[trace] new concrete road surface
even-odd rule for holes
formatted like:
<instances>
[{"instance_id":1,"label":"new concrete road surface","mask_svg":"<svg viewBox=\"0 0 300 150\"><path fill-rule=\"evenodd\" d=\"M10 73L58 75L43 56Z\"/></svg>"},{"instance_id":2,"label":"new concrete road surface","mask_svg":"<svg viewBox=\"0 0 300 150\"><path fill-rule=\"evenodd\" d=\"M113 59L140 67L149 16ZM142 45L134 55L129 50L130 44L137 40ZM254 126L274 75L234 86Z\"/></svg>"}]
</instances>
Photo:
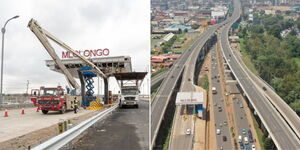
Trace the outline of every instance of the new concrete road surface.
<instances>
[{"instance_id":1,"label":"new concrete road surface","mask_svg":"<svg viewBox=\"0 0 300 150\"><path fill-rule=\"evenodd\" d=\"M219 76L220 74L218 68L218 61L216 53L215 48L212 48L211 53L212 57L211 64L212 87L216 88L217 93L213 94L212 95L212 96L214 107L215 128L216 130L215 132L217 135L217 149L221 149L221 147L225 150L235 149L234 148L232 144L232 140L230 130L228 125L229 121L228 120L227 113L225 105L224 96L222 92L223 90L221 87L221 82ZM220 130L220 134L217 134L217 133L218 128ZM222 138L225 136L226 140Z\"/></svg>"},{"instance_id":2,"label":"new concrete road surface","mask_svg":"<svg viewBox=\"0 0 300 150\"><path fill-rule=\"evenodd\" d=\"M280 115L278 112L264 96L256 87L243 70L238 61L234 56L230 48L228 41L228 31L231 26L231 22L222 30L221 37L221 43L222 49L225 55L225 57L235 75L243 89L246 93L251 103L254 107L264 124L272 138L278 149L290 149L292 150L300 148L300 142L296 135L292 132L290 128ZM240 12L240 7L238 7L238 11ZM235 21L234 19L230 21Z\"/></svg>"},{"instance_id":3,"label":"new concrete road surface","mask_svg":"<svg viewBox=\"0 0 300 150\"><path fill-rule=\"evenodd\" d=\"M169 149L172 150L184 150L182 149L188 150L192 149L193 145L194 129L195 121L193 118L193 110L196 109L192 106L176 106L176 118L175 122L173 126L171 139L170 141L170 145ZM187 130L187 129L191 129L190 134L186 134ZM184 114L184 112L186 109L186 114Z\"/></svg>"},{"instance_id":4,"label":"new concrete road surface","mask_svg":"<svg viewBox=\"0 0 300 150\"><path fill-rule=\"evenodd\" d=\"M25 113L23 116L21 113L21 107L20 109L16 109L8 110L8 117L3 117L4 113L4 111L0 111L1 116L0 119L0 143L4 141L24 135L37 130L52 126L53 125L57 124L60 120L65 119L69 119L87 114L96 111L89 110L85 110L81 109L77 114L75 114L71 111L64 114L60 114L59 112L51 111L46 115L42 114L42 111L36 112L36 108L26 108L24 109Z\"/></svg>"},{"instance_id":5,"label":"new concrete road surface","mask_svg":"<svg viewBox=\"0 0 300 150\"><path fill-rule=\"evenodd\" d=\"M92 127L88 130L86 135L75 145L75 149L86 150L149 150L149 100L142 100L138 109L134 108L128 108L118 109L105 119L97 123L94 128Z\"/></svg>"}]
</instances>

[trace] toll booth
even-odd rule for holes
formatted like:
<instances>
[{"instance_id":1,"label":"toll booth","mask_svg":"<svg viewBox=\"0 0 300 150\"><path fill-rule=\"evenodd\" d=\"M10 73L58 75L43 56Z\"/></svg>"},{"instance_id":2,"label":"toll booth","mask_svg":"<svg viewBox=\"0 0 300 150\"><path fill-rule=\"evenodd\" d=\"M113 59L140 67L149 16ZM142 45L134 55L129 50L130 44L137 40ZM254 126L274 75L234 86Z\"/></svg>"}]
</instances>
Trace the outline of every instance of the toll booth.
<instances>
[{"instance_id":1,"label":"toll booth","mask_svg":"<svg viewBox=\"0 0 300 150\"><path fill-rule=\"evenodd\" d=\"M199 118L203 118L203 113L204 109L203 108L203 104L205 100L204 92L178 92L176 98L176 105L184 105L188 107L193 107L193 113L196 113Z\"/></svg>"}]
</instances>

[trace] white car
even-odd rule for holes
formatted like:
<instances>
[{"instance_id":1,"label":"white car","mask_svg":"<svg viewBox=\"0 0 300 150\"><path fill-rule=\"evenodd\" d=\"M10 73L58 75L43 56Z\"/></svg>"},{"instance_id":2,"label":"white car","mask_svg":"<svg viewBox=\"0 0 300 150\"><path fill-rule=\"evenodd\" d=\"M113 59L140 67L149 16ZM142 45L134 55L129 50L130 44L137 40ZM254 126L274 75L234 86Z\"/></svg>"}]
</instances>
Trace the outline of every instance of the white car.
<instances>
[{"instance_id":1,"label":"white car","mask_svg":"<svg viewBox=\"0 0 300 150\"><path fill-rule=\"evenodd\" d=\"M252 150L256 150L256 149L255 145L252 145Z\"/></svg>"},{"instance_id":2,"label":"white car","mask_svg":"<svg viewBox=\"0 0 300 150\"><path fill-rule=\"evenodd\" d=\"M221 134L221 130L219 129L217 129L217 135L220 135Z\"/></svg>"},{"instance_id":3,"label":"white car","mask_svg":"<svg viewBox=\"0 0 300 150\"><path fill-rule=\"evenodd\" d=\"M191 133L191 129L187 129L186 131L186 135L190 135Z\"/></svg>"}]
</instances>

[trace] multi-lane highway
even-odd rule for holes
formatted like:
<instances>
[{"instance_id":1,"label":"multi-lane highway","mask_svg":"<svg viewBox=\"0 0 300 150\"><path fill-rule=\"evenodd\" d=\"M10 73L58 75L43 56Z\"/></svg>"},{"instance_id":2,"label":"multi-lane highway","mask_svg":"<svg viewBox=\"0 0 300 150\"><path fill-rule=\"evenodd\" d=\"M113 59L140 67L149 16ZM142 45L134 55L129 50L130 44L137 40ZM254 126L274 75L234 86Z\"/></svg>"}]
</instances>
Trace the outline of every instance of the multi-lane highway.
<instances>
[{"instance_id":1,"label":"multi-lane highway","mask_svg":"<svg viewBox=\"0 0 300 150\"><path fill-rule=\"evenodd\" d=\"M190 48L183 53L181 57L177 60L175 65L169 71L161 85L160 89L157 94L154 98L151 104L151 143L153 147L153 145L157 136L158 131L166 109L170 97L183 68L187 71L184 72L181 88L180 87L181 91L194 91L193 82L193 78L197 57L201 49L207 40L212 37L212 36L218 28L224 24L228 23L227 20L219 24L210 27L201 34L199 38L196 39ZM238 13L235 10L234 13Z\"/></svg>"},{"instance_id":2,"label":"multi-lane highway","mask_svg":"<svg viewBox=\"0 0 300 150\"><path fill-rule=\"evenodd\" d=\"M228 38L228 32L230 28L232 23L234 23L240 14L239 12L236 17L234 13L234 16L230 23L222 29L221 37L221 44L223 52L228 63L235 76L240 84L242 88L245 92L251 103L254 107L262 121L265 126L270 134L274 142L279 149L299 149L300 145L300 141L285 121L278 112L271 104L261 92L261 90L256 87L253 80L251 80L238 61L232 52L229 45ZM240 7L237 8L240 9Z\"/></svg>"},{"instance_id":3,"label":"multi-lane highway","mask_svg":"<svg viewBox=\"0 0 300 150\"><path fill-rule=\"evenodd\" d=\"M214 94L212 94L214 114L215 126L216 131L215 132L217 135L216 144L217 142L217 149L226 149L224 150L234 149L234 148L232 144L232 140L230 131L228 123L229 123L227 115L227 112L225 103L224 92L223 94L224 89L222 89L221 84L220 73L218 67L218 61L215 49L214 47L211 51L211 58L212 56L211 65L211 74L212 82L211 80L212 87L215 87L217 92ZM217 133L217 130L220 130L220 134Z\"/></svg>"},{"instance_id":4,"label":"multi-lane highway","mask_svg":"<svg viewBox=\"0 0 300 150\"><path fill-rule=\"evenodd\" d=\"M201 36L197 38L189 49L185 51L182 55L170 69L170 70L166 76L160 87L160 89L157 94L153 99L151 103L151 143L154 144L160 125L165 111L168 103L177 81L188 59L189 60L194 57L190 57L191 53L195 51L195 50L199 50L198 53L205 42L214 32L219 26L220 25L216 25L211 27L201 34ZM188 80L187 77L186 80Z\"/></svg>"}]
</instances>

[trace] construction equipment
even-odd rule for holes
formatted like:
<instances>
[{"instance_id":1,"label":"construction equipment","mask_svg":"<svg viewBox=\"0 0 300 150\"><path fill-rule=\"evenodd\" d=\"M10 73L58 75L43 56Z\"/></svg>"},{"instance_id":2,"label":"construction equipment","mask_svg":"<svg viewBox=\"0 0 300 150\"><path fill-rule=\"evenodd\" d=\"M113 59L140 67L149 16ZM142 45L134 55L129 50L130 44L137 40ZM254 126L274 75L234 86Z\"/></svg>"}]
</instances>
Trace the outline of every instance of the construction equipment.
<instances>
[{"instance_id":1,"label":"construction equipment","mask_svg":"<svg viewBox=\"0 0 300 150\"><path fill-rule=\"evenodd\" d=\"M108 102L108 76L104 74L101 70L86 58L64 43L44 29L38 24L36 20L32 19L28 22L28 26L31 30L36 36L42 44L52 58L61 70L62 72L65 76L67 80L75 90L80 89L80 87L76 81L71 74L63 64L61 60L57 55L54 50L49 41L48 38L66 50L72 53L83 61L88 66L94 71L96 75L98 75L104 79L105 88L104 95L104 103L107 104ZM81 95L84 96L83 93L84 95L85 86L81 84ZM86 82L88 82L89 88L91 84L90 84L92 80L91 81L89 77L89 82L87 79ZM91 92L90 88L87 92ZM86 99L82 100L85 101Z\"/></svg>"},{"instance_id":2,"label":"construction equipment","mask_svg":"<svg viewBox=\"0 0 300 150\"><path fill-rule=\"evenodd\" d=\"M40 87L40 90L37 91L35 88L35 92L36 91L35 95L31 95L31 100L36 102L35 106L37 106L40 111L41 109L43 114L47 114L50 111L60 111L61 114L65 113L68 110L73 110L74 106L74 100L80 100L81 98L81 96L72 96L64 93L64 89L60 86L57 87Z\"/></svg>"}]
</instances>

